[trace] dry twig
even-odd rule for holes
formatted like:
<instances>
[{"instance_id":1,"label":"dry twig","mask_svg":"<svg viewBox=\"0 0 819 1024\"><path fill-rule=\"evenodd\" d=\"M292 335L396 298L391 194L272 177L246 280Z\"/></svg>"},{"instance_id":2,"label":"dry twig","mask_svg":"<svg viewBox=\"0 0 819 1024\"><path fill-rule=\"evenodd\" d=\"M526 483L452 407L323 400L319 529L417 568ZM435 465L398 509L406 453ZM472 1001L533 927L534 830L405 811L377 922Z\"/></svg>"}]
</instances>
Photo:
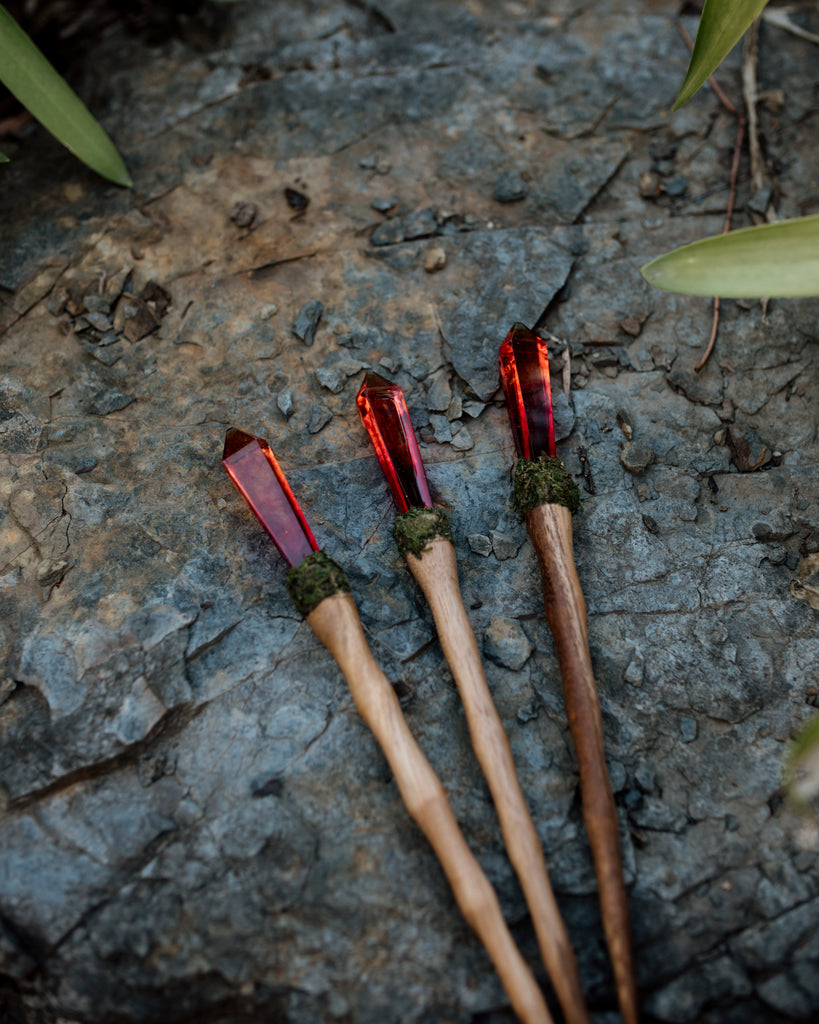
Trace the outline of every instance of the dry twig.
<instances>
[{"instance_id":1,"label":"dry twig","mask_svg":"<svg viewBox=\"0 0 819 1024\"><path fill-rule=\"evenodd\" d=\"M729 195L723 234L730 230L735 202L739 165L746 124L746 117L729 99L712 75L707 79L709 84L720 102L737 120L737 128L729 184ZM705 352L694 368L697 373L704 367L713 351L716 341L719 327L720 297L715 297L713 301L712 327ZM684 25L680 22L678 28L689 49L693 51L694 44Z\"/></svg>"}]
</instances>

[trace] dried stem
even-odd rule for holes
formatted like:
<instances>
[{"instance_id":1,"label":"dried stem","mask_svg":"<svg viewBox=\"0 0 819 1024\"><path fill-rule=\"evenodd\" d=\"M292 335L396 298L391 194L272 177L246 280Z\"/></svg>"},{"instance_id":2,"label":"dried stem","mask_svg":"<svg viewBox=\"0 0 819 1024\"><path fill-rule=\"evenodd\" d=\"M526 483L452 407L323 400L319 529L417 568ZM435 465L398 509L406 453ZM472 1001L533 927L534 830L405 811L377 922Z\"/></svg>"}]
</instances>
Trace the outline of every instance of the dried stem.
<instances>
[{"instance_id":1,"label":"dried stem","mask_svg":"<svg viewBox=\"0 0 819 1024\"><path fill-rule=\"evenodd\" d=\"M370 652L355 605L349 594L337 593L321 602L306 618L319 639L333 656L344 674L359 712L376 737L389 764L408 811L427 836L446 874L464 917L480 937L496 968L515 1012L524 1024L553 1024L540 989L514 942L502 915L496 894L463 837L440 781L409 730L394 691Z\"/></svg>"},{"instance_id":2,"label":"dried stem","mask_svg":"<svg viewBox=\"0 0 819 1024\"><path fill-rule=\"evenodd\" d=\"M407 552L408 566L425 595L432 611L441 646L454 678L464 707L474 750L492 794L510 860L515 869L531 913L542 956L568 1024L590 1024L575 957L550 883L541 844L516 773L511 747L485 678L476 641L464 607L458 581L454 546L450 541L437 536L419 557Z\"/></svg>"},{"instance_id":3,"label":"dried stem","mask_svg":"<svg viewBox=\"0 0 819 1024\"><path fill-rule=\"evenodd\" d=\"M730 230L736 197L738 173L746 122L745 115L737 108L720 87L713 75L708 77L708 83L724 108L737 119L737 128L729 184L729 195L725 220L722 233L726 233ZM720 298L714 296L711 332L704 354L694 368L697 373L703 369L713 351L718 334L720 314ZM693 51L694 44L684 25L679 21L678 29L689 49ZM758 34L758 21L753 24Z\"/></svg>"},{"instance_id":4,"label":"dried stem","mask_svg":"<svg viewBox=\"0 0 819 1024\"><path fill-rule=\"evenodd\" d=\"M619 842L618 820L605 761L602 727L602 716L589 653L585 604L573 560L571 514L564 506L547 504L526 512L526 522L540 563L545 607L560 664L567 717L577 756L580 773L583 813L598 882L602 921L613 969L621 1013L627 1024L637 1024L638 1016L636 986L628 907Z\"/></svg>"}]
</instances>

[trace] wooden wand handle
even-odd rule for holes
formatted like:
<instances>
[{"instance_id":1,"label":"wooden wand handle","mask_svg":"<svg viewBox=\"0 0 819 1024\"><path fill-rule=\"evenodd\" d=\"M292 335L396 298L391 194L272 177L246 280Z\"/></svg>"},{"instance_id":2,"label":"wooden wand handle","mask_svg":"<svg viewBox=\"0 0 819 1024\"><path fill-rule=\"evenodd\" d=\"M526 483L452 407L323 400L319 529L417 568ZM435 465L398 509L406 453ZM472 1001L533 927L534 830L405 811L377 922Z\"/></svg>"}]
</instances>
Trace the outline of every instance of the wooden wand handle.
<instances>
[{"instance_id":1,"label":"wooden wand handle","mask_svg":"<svg viewBox=\"0 0 819 1024\"><path fill-rule=\"evenodd\" d=\"M510 744L486 681L475 637L465 610L458 582L455 551L451 541L440 536L430 541L419 558L408 551L406 557L410 570L424 593L431 609L443 652L452 672L463 703L474 749L490 789L497 812L509 857L516 871L531 913L543 960L569 1024L588 1024L589 1020L573 950L551 887L541 845L517 776Z\"/></svg>"},{"instance_id":2,"label":"wooden wand handle","mask_svg":"<svg viewBox=\"0 0 819 1024\"><path fill-rule=\"evenodd\" d=\"M601 711L589 653L585 603L573 559L571 512L562 505L547 503L525 512L528 529L540 563L546 614L552 631L561 670L566 711L579 765L583 812L598 883L602 922L611 958L621 1012L627 1024L637 1024L638 1012L629 916L619 843L618 820L605 761Z\"/></svg>"},{"instance_id":3,"label":"wooden wand handle","mask_svg":"<svg viewBox=\"0 0 819 1024\"><path fill-rule=\"evenodd\" d=\"M497 896L462 835L440 781L410 732L393 689L373 658L366 641L354 602L348 594L339 593L326 598L307 615L307 620L316 635L335 658L346 679L358 710L376 737L389 764L409 813L427 836L447 876L464 917L480 937L496 968L515 1013L524 1024L553 1024L538 985L516 946L503 918Z\"/></svg>"}]
</instances>

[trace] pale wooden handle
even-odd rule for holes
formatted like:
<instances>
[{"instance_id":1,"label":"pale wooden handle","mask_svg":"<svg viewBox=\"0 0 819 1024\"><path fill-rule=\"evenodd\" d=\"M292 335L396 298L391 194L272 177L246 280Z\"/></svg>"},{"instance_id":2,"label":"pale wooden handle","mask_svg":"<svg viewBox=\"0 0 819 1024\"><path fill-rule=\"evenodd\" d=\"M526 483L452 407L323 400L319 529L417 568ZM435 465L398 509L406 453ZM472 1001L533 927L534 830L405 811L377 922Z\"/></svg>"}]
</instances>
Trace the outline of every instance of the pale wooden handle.
<instances>
[{"instance_id":1,"label":"pale wooden handle","mask_svg":"<svg viewBox=\"0 0 819 1024\"><path fill-rule=\"evenodd\" d=\"M368 647L353 600L347 594L337 594L324 600L306 618L317 636L335 658L346 679L358 710L374 734L388 761L408 811L427 836L446 874L463 915L479 936L493 962L514 1010L523 1024L552 1024L552 1019L536 981L517 948L505 923L495 892L466 843L452 812L441 783L409 730L392 687L376 663Z\"/></svg>"},{"instance_id":2,"label":"pale wooden handle","mask_svg":"<svg viewBox=\"0 0 819 1024\"><path fill-rule=\"evenodd\" d=\"M477 644L465 610L458 582L455 552L451 542L439 537L430 543L419 559L407 552L407 563L430 605L441 645L461 696L474 749L492 794L510 860L514 866L531 913L542 957L569 1024L588 1024L589 1020L573 950L551 887L541 845L517 776L510 744L486 681Z\"/></svg>"},{"instance_id":3,"label":"pale wooden handle","mask_svg":"<svg viewBox=\"0 0 819 1024\"><path fill-rule=\"evenodd\" d=\"M547 503L525 513L527 524L540 564L546 611L560 664L567 717L579 764L583 813L598 882L602 922L611 958L621 1012L627 1024L637 1024L638 1012L629 916L619 842L618 821L605 760L601 710L590 658L585 604L573 558L571 513L566 507Z\"/></svg>"}]
</instances>

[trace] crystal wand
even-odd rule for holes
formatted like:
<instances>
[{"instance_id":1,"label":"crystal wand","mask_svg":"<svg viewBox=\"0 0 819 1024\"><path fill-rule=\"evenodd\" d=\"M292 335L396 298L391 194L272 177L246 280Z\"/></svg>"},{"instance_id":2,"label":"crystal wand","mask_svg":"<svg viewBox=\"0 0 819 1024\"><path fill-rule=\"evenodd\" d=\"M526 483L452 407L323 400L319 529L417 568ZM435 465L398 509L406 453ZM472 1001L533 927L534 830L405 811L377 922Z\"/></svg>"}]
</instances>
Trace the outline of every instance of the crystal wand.
<instances>
[{"instance_id":1,"label":"crystal wand","mask_svg":"<svg viewBox=\"0 0 819 1024\"><path fill-rule=\"evenodd\" d=\"M440 861L464 917L480 937L497 970L513 1008L523 1024L552 1024L552 1020L534 977L522 957L504 921L496 893L466 843L450 807L442 785L406 724L395 692L371 655L344 571L320 550L301 510L266 440L232 428L227 432L222 463L228 474L289 565L287 585L293 603L337 662L346 679L358 711L375 736L389 764L407 809L425 834Z\"/></svg>"},{"instance_id":2,"label":"crystal wand","mask_svg":"<svg viewBox=\"0 0 819 1024\"><path fill-rule=\"evenodd\" d=\"M399 511L394 528L394 537L430 606L444 655L449 665L464 706L472 744L492 794L509 856L517 874L531 913L542 956L569 1024L585 1024L589 1021L573 951L550 884L541 845L517 776L511 747L486 681L476 641L465 609L459 586L455 553L449 521L443 509L433 507L423 462L401 388L375 373L367 373L357 397L358 408Z\"/></svg>"},{"instance_id":3,"label":"crystal wand","mask_svg":"<svg viewBox=\"0 0 819 1024\"><path fill-rule=\"evenodd\" d=\"M515 504L524 516L540 564L546 613L553 636L561 671L567 717L578 760L583 812L598 883L603 927L611 958L620 1009L627 1024L637 1024L638 1012L628 908L619 842L618 820L605 761L601 711L589 653L585 604L573 559L571 515L579 509L579 489L556 455L546 342L521 323L514 324L499 351L500 371L518 458L514 478Z\"/></svg>"}]
</instances>

